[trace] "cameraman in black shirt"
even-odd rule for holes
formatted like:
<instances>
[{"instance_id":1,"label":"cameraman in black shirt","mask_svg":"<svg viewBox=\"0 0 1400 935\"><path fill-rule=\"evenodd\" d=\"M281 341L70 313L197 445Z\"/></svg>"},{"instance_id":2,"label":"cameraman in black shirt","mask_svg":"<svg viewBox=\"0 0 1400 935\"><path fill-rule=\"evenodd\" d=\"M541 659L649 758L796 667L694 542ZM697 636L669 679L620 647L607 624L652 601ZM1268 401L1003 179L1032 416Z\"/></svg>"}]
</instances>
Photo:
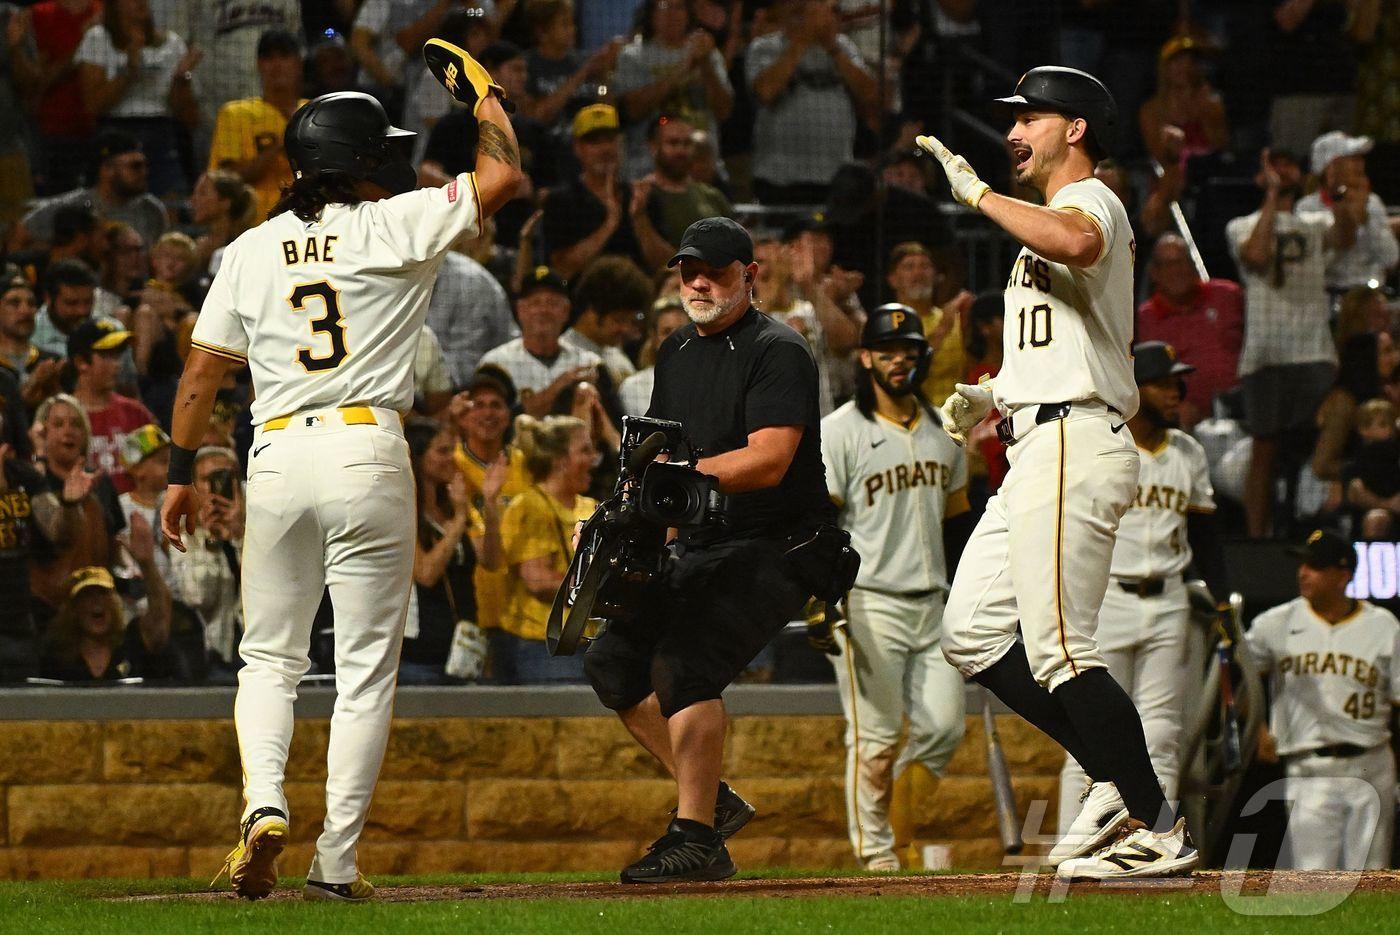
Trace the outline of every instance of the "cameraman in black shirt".
<instances>
[{"instance_id":1,"label":"cameraman in black shirt","mask_svg":"<svg viewBox=\"0 0 1400 935\"><path fill-rule=\"evenodd\" d=\"M629 622L611 621L586 652L585 669L602 704L616 711L630 732L677 779L678 815L647 855L621 872L624 883L725 879L736 871L723 842L752 818L755 809L720 781L727 718L720 693L801 608L829 570L806 549L817 527L834 521L820 454L817 368L806 343L793 329L756 311L750 303L756 271L751 236L734 221L715 216L691 224L669 266L680 268L682 301L691 320L659 348L649 417L678 421L700 455L695 468L716 478L728 499L727 523L683 532L644 605Z\"/></svg>"}]
</instances>

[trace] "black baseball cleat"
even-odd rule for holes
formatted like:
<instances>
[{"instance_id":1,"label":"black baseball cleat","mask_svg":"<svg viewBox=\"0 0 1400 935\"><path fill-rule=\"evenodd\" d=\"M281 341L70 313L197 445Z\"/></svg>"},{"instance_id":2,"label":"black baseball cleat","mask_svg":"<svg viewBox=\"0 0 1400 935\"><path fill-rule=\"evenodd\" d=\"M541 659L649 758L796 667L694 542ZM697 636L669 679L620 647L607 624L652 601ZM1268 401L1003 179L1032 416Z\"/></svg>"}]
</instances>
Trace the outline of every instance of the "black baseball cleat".
<instances>
[{"instance_id":1,"label":"black baseball cleat","mask_svg":"<svg viewBox=\"0 0 1400 935\"><path fill-rule=\"evenodd\" d=\"M755 807L742 798L726 783L721 780L717 797L714 821L714 830L726 841L748 824L756 814Z\"/></svg>"},{"instance_id":2,"label":"black baseball cleat","mask_svg":"<svg viewBox=\"0 0 1400 935\"><path fill-rule=\"evenodd\" d=\"M665 834L650 846L646 855L622 871L620 877L622 883L651 883L717 881L727 879L735 874L736 870L721 836L713 829L696 822L684 819L673 819Z\"/></svg>"}]
</instances>

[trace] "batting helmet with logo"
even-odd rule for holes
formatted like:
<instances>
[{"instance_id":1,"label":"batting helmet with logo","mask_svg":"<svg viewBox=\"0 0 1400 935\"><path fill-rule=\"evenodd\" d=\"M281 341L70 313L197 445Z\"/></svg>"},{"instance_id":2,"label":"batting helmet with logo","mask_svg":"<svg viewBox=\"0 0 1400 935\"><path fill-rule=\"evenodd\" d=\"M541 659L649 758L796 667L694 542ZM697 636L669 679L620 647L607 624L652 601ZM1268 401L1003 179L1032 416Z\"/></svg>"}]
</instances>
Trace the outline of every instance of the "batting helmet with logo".
<instances>
[{"instance_id":1,"label":"batting helmet with logo","mask_svg":"<svg viewBox=\"0 0 1400 935\"><path fill-rule=\"evenodd\" d=\"M284 145L291 168L299 176L313 172L338 172L373 182L396 195L416 188L417 178L410 159L416 133L393 126L381 104L370 95L358 92L337 92L316 97L298 109L289 120L284 135Z\"/></svg>"},{"instance_id":2,"label":"batting helmet with logo","mask_svg":"<svg viewBox=\"0 0 1400 935\"><path fill-rule=\"evenodd\" d=\"M909 306L899 303L888 303L878 307L868 317L861 335L861 346L867 349L882 343L900 340L908 340L926 346L928 342L923 330L921 319L917 312Z\"/></svg>"},{"instance_id":3,"label":"batting helmet with logo","mask_svg":"<svg viewBox=\"0 0 1400 935\"><path fill-rule=\"evenodd\" d=\"M1018 82L1012 96L995 99L1000 103L1013 106L1045 108L1070 117L1083 118L1088 125L1088 137L1099 158L1108 155L1114 145L1118 115L1116 103L1111 93L1101 81L1087 72L1063 66L1041 66L1026 72Z\"/></svg>"}]
</instances>

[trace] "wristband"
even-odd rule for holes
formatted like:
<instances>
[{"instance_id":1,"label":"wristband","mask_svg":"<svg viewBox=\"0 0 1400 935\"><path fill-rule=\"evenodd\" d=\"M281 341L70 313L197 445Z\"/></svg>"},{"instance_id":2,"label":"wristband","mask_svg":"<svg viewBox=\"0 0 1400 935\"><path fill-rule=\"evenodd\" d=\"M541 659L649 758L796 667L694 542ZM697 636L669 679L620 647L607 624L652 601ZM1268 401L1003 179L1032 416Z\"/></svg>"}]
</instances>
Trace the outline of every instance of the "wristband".
<instances>
[{"instance_id":1,"label":"wristband","mask_svg":"<svg viewBox=\"0 0 1400 935\"><path fill-rule=\"evenodd\" d=\"M195 449L186 448L172 442L170 446L170 457L167 475L167 484L172 485L187 485L192 484Z\"/></svg>"}]
</instances>

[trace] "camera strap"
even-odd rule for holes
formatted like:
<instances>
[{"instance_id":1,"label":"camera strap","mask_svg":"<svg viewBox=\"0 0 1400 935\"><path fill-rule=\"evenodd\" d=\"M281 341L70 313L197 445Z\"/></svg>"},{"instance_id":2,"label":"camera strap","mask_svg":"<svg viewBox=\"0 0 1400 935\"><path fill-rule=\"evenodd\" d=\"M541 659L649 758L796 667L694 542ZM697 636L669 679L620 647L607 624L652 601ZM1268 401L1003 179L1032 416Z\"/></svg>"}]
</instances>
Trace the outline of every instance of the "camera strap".
<instances>
[{"instance_id":1,"label":"camera strap","mask_svg":"<svg viewBox=\"0 0 1400 935\"><path fill-rule=\"evenodd\" d=\"M536 484L531 486L544 501L554 522L560 541L562 552L566 565L571 557L570 538L567 534L556 506L556 502L543 488Z\"/></svg>"}]
</instances>

